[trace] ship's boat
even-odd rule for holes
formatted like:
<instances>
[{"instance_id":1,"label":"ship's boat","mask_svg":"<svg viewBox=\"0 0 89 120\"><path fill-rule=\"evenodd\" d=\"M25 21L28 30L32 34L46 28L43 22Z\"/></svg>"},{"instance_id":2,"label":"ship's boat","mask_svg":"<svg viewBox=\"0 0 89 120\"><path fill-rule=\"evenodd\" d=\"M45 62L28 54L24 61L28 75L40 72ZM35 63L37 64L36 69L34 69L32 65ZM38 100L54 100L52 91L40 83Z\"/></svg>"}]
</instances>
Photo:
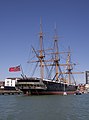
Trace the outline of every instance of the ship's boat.
<instances>
[{"instance_id":1,"label":"ship's boat","mask_svg":"<svg viewBox=\"0 0 89 120\"><path fill-rule=\"evenodd\" d=\"M71 77L73 73L73 71L72 73L74 63L71 63L71 58L70 49L68 49L68 52L59 52L58 43L58 41L56 31L56 27L55 29L54 44L53 48L49 49L46 49L46 52L43 46L43 36L42 25L40 22L40 32L39 36L40 44L40 50L38 50L36 51L33 46L32 49L34 52L37 59L37 60L30 61L30 63L36 62L37 64L40 68L40 77L36 77L30 76L32 77L27 77L24 75L22 75L23 77L17 81L16 87L22 91L23 91L24 94L33 95L45 95L60 94L64 95L71 94L75 94L76 90L77 90L77 86L75 81L73 77ZM61 64L60 54L67 54L67 57L66 62ZM48 73L47 78L44 78L44 71L45 67L47 71L46 74ZM46 55L50 56L51 53L51 57L49 60L45 60L47 59ZM62 71L61 67L65 67L66 68L65 71ZM53 72L55 68L55 73L53 77ZM48 53L47 52L49 50L51 51L50 54ZM73 80L70 79L73 78ZM38 72L37 70L36 73ZM52 75L52 79L51 77Z\"/></svg>"}]
</instances>

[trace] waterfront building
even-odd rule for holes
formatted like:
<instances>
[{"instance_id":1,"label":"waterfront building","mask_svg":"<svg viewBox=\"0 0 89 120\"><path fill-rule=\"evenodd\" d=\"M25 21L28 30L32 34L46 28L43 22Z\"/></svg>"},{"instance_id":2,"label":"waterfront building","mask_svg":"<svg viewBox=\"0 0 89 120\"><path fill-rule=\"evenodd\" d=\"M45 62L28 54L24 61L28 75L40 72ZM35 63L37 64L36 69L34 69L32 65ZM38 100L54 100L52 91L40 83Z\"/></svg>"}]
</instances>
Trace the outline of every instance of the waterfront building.
<instances>
[{"instance_id":1,"label":"waterfront building","mask_svg":"<svg viewBox=\"0 0 89 120\"><path fill-rule=\"evenodd\" d=\"M15 89L15 85L17 81L19 78L15 78L17 77L13 78L6 78L5 80L5 84L4 88L7 89Z\"/></svg>"},{"instance_id":2,"label":"waterfront building","mask_svg":"<svg viewBox=\"0 0 89 120\"><path fill-rule=\"evenodd\" d=\"M85 72L86 80L86 84L89 84L89 71L87 71Z\"/></svg>"}]
</instances>

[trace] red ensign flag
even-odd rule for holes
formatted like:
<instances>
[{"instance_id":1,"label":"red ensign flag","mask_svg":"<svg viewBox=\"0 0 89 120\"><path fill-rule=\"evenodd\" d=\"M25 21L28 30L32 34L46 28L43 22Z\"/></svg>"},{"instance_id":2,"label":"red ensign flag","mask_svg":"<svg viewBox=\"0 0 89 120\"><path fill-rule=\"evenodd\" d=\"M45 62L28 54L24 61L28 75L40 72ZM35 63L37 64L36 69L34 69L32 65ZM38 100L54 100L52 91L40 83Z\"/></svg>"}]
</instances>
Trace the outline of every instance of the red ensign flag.
<instances>
[{"instance_id":1,"label":"red ensign flag","mask_svg":"<svg viewBox=\"0 0 89 120\"><path fill-rule=\"evenodd\" d=\"M17 67L11 67L9 68L9 72L16 72L21 71L20 66L15 66Z\"/></svg>"}]
</instances>

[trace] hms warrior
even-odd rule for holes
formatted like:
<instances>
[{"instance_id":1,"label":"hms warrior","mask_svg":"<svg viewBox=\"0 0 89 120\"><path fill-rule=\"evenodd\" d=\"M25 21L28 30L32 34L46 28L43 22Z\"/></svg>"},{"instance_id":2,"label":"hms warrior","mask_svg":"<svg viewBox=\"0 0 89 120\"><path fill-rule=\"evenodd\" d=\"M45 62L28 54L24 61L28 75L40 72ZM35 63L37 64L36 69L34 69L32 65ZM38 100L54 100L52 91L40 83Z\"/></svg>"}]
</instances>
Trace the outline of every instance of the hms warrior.
<instances>
[{"instance_id":1,"label":"hms warrior","mask_svg":"<svg viewBox=\"0 0 89 120\"><path fill-rule=\"evenodd\" d=\"M77 86L75 81L71 81L71 77L73 73L72 71L73 69L73 65L75 64L71 63L70 49L68 52L59 52L57 36L56 31L55 34L54 41L54 45L53 49L47 49L46 51L48 50L52 50L52 52L50 52L51 56L51 58L50 60L46 60L46 53L44 49L43 44L43 36L42 25L40 22L40 31L39 35L40 45L40 50L36 51L32 46L32 48L38 60L32 61L29 62L37 62L38 66L39 68L40 66L40 77L28 77L24 76L20 79L17 81L17 85L16 85L24 94L33 95L50 95L61 94L59 95L68 94L75 94L76 90L77 90ZM64 53L67 54L67 59L65 64L60 64L60 60L61 62L59 55ZM45 67L47 70L48 75L47 77L49 78L44 78L44 73ZM61 69L61 67L66 67L66 71L64 73ZM54 77L51 78L51 74L52 73L55 68L55 72ZM47 55L49 55L48 52Z\"/></svg>"}]
</instances>

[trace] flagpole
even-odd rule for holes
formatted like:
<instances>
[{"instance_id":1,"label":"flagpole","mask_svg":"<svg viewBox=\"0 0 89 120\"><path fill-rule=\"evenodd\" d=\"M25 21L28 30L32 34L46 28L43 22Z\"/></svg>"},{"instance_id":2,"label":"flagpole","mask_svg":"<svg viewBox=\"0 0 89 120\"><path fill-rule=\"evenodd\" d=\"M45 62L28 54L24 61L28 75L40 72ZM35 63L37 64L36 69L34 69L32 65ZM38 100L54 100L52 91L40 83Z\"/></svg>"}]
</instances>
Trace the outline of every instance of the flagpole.
<instances>
[{"instance_id":1,"label":"flagpole","mask_svg":"<svg viewBox=\"0 0 89 120\"><path fill-rule=\"evenodd\" d=\"M22 77L24 77L24 73L21 65L20 63L20 68L22 73Z\"/></svg>"}]
</instances>

